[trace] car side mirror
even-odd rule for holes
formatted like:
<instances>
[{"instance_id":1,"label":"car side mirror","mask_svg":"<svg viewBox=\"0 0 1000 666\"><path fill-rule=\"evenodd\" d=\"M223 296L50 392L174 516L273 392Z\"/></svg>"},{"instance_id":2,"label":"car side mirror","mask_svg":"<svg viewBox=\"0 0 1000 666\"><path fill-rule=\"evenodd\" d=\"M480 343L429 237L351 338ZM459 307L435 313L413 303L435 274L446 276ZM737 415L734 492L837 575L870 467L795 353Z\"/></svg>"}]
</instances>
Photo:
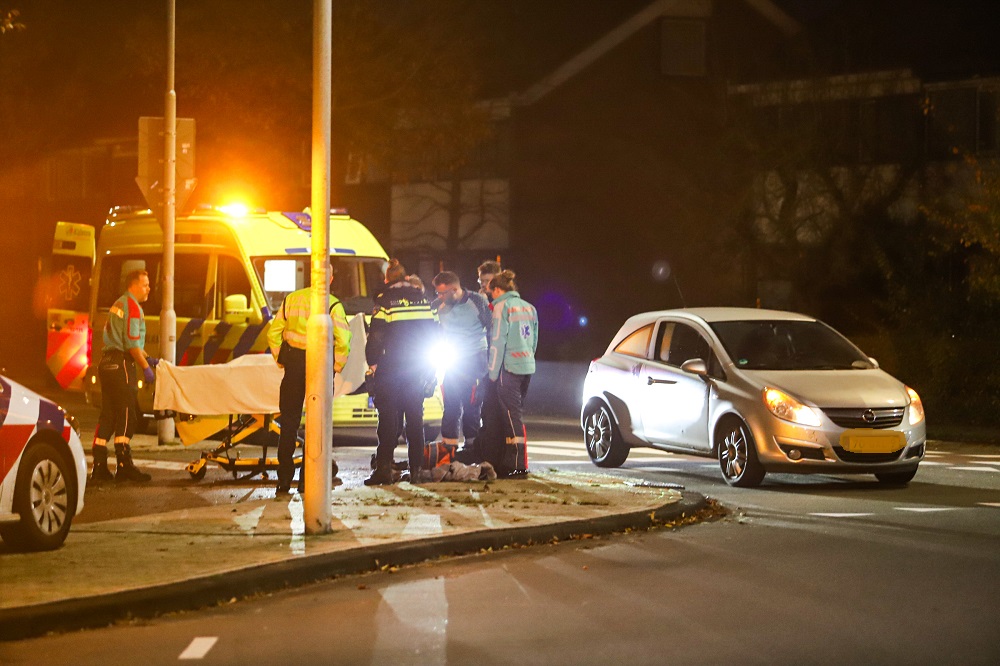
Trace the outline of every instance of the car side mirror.
<instances>
[{"instance_id":1,"label":"car side mirror","mask_svg":"<svg viewBox=\"0 0 1000 666\"><path fill-rule=\"evenodd\" d=\"M249 323L254 314L252 309L248 305L247 297L243 294L235 294L224 297L224 310L223 321L227 324L240 324Z\"/></svg>"},{"instance_id":2,"label":"car side mirror","mask_svg":"<svg viewBox=\"0 0 1000 666\"><path fill-rule=\"evenodd\" d=\"M690 359L684 362L680 367L682 371L698 375L704 377L708 375L706 364L704 360L699 358L693 358L695 359Z\"/></svg>"}]
</instances>

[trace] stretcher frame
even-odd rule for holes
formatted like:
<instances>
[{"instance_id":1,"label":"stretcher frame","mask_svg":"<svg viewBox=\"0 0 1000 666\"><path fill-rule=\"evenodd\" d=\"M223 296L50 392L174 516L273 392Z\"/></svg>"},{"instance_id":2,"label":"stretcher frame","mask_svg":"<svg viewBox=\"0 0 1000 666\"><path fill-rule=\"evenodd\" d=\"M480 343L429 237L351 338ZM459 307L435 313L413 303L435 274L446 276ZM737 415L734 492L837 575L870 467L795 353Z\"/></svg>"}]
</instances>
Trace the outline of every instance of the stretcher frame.
<instances>
[{"instance_id":1,"label":"stretcher frame","mask_svg":"<svg viewBox=\"0 0 1000 666\"><path fill-rule=\"evenodd\" d=\"M280 434L280 424L275 421L274 414L229 414L227 426L215 433L222 433L223 437L219 445L211 450L203 450L198 460L189 463L185 468L193 480L198 481L204 479L209 463L213 463L230 472L235 480L247 480L259 475L266 479L268 471L278 471L278 459L267 455L269 444L248 443L263 448L261 455L256 457L241 457L236 447L252 435L260 431ZM295 468L301 470L303 455L298 453L293 456L293 464ZM180 421L192 421L198 417L194 415L176 414L174 418ZM302 439L296 436L296 452L302 449Z\"/></svg>"}]
</instances>

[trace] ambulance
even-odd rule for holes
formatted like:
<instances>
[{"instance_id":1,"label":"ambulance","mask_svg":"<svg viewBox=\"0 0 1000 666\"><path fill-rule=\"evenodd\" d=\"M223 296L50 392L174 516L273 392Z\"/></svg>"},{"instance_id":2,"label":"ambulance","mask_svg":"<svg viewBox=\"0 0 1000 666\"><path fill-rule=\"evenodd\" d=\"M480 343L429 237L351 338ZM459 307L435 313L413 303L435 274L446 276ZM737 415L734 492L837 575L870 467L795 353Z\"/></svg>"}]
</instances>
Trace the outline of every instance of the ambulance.
<instances>
[{"instance_id":1,"label":"ambulance","mask_svg":"<svg viewBox=\"0 0 1000 666\"><path fill-rule=\"evenodd\" d=\"M90 355L89 350L90 338L89 315L90 285L95 256L95 230L91 226L59 221L56 226L51 257L47 270L43 292L46 298L47 314L46 364L62 389L81 390Z\"/></svg>"},{"instance_id":2,"label":"ambulance","mask_svg":"<svg viewBox=\"0 0 1000 666\"><path fill-rule=\"evenodd\" d=\"M176 364L181 366L224 363L245 354L268 353L267 331L286 294L309 285L311 274L311 218L309 212L271 212L234 207L202 208L175 221L174 307L177 319ZM161 296L162 228L151 210L112 209L98 237L89 309L92 337L90 360L83 383L89 402L100 407L101 397L97 366L102 345L102 332L111 305L126 289L125 278L132 270L146 269L153 289L143 307L147 325L146 352L159 358ZM372 314L375 295L383 288L387 254L368 229L343 211L334 211L330 218L330 257L333 274L332 292L343 304L349 319L356 313ZM333 401L334 426L371 426L377 424L377 412L364 384L354 392ZM439 390L424 402L425 421L432 425L441 421L442 403ZM139 384L139 412L148 418L153 412L153 387Z\"/></svg>"}]
</instances>

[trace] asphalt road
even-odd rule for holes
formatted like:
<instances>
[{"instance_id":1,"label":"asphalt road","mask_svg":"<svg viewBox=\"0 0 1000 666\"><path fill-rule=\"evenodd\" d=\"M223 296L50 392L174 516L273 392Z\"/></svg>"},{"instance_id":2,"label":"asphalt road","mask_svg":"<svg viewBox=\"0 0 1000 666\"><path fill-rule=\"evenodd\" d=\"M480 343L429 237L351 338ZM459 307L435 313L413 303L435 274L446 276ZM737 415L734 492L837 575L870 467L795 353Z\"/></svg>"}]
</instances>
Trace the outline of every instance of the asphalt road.
<instances>
[{"instance_id":1,"label":"asphalt road","mask_svg":"<svg viewBox=\"0 0 1000 666\"><path fill-rule=\"evenodd\" d=\"M635 449L623 468L607 473L680 484L721 501L731 512L726 519L701 525L434 562L397 571L351 577L207 610L97 630L0 644L0 663L168 663L191 660L218 663L466 664L471 663L739 663L994 664L1000 661L1000 448L941 444L935 448L907 488L886 488L870 477L768 476L761 489L739 490L726 487L713 460ZM181 466L198 454L196 449L143 452L140 464L154 473L153 487L95 490L81 519L104 510L159 510L142 504L143 500L179 508L185 503L232 502L273 492L270 482L237 480L215 467L202 482L191 482ZM536 422L529 424L531 465L535 467L591 468L574 427ZM364 474L373 439L337 433L338 454L345 483L358 483Z\"/></svg>"}]
</instances>

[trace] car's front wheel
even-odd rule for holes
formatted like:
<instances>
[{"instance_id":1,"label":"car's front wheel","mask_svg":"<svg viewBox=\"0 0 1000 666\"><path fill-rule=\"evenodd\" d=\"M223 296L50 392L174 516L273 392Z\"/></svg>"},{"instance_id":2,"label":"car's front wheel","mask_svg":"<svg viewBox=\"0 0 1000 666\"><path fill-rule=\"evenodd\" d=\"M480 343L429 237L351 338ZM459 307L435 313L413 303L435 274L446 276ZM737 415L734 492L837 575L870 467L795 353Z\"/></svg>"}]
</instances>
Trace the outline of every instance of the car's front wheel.
<instances>
[{"instance_id":1,"label":"car's front wheel","mask_svg":"<svg viewBox=\"0 0 1000 666\"><path fill-rule=\"evenodd\" d=\"M585 419L584 435L587 451L593 463L600 467L610 468L622 466L629 454L629 447L623 440L617 425L608 408L604 405L598 405L591 408Z\"/></svg>"},{"instance_id":2,"label":"car's front wheel","mask_svg":"<svg viewBox=\"0 0 1000 666\"><path fill-rule=\"evenodd\" d=\"M75 509L76 486L71 467L57 449L46 441L29 445L23 454L18 473L13 500L13 509L20 517L19 522L0 526L0 535L7 544L15 548L27 550L52 550L62 545L69 531Z\"/></svg>"},{"instance_id":3,"label":"car's front wheel","mask_svg":"<svg viewBox=\"0 0 1000 666\"><path fill-rule=\"evenodd\" d=\"M730 417L718 427L716 436L718 457L721 470L727 484L736 487L755 487L760 484L766 473L759 461L754 441L748 427L741 419Z\"/></svg>"},{"instance_id":4,"label":"car's front wheel","mask_svg":"<svg viewBox=\"0 0 1000 666\"><path fill-rule=\"evenodd\" d=\"M906 485L913 479L917 472L916 467L912 470L903 472L890 472L876 473L875 476L880 483L886 485Z\"/></svg>"}]
</instances>

